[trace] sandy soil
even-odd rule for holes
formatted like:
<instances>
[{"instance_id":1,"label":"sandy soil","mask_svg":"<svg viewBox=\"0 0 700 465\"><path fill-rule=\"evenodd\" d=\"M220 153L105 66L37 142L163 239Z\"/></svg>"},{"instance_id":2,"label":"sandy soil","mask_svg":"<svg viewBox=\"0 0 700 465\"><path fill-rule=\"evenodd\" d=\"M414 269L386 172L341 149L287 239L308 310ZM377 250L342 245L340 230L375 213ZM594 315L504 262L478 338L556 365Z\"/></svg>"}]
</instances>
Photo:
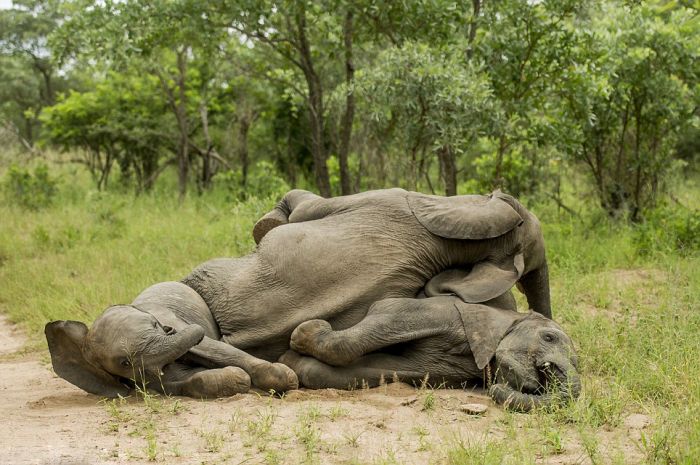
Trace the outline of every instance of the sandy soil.
<instances>
[{"instance_id":1,"label":"sandy soil","mask_svg":"<svg viewBox=\"0 0 700 465\"><path fill-rule=\"evenodd\" d=\"M591 463L575 427L563 431L561 447L554 453L541 434L526 433L522 428L538 430L528 415L506 414L479 391L443 390L419 390L403 384L392 384L373 389L348 392L332 390L290 392L282 399L251 393L213 401L148 396L109 401L87 394L59 378L50 370L47 353L23 352L24 338L0 315L0 426L0 464L76 465L80 464L153 463L213 464L218 463L398 463L402 464L445 463L448 452L459 445L478 450L490 442L509 437L532 441L540 463ZM642 458L637 443L640 431L649 426L649 417L633 413L617 430L596 432L600 457L607 463L611 457L624 457L624 463L636 463ZM471 416L461 411L460 405L475 402L489 407L484 416Z\"/></svg>"}]
</instances>

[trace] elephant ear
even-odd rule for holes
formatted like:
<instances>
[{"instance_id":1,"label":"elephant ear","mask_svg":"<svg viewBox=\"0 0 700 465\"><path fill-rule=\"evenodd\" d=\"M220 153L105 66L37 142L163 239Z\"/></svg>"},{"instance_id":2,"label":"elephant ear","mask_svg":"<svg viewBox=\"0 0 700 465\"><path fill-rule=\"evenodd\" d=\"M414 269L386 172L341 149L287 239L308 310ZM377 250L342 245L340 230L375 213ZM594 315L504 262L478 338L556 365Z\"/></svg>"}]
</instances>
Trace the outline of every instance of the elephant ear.
<instances>
[{"instance_id":1,"label":"elephant ear","mask_svg":"<svg viewBox=\"0 0 700 465\"><path fill-rule=\"evenodd\" d=\"M497 347L514 323L527 316L510 310L506 310L479 304L469 304L456 300L454 304L461 316L468 342L478 368L483 369L495 355Z\"/></svg>"},{"instance_id":2,"label":"elephant ear","mask_svg":"<svg viewBox=\"0 0 700 465\"><path fill-rule=\"evenodd\" d=\"M488 196L474 195L468 195L448 197L434 196L416 193L410 193L407 197L408 204L415 217L430 232L438 236L450 239L457 239L480 240L498 237L510 231L522 223L523 219L517 211L508 203L501 199L498 191Z\"/></svg>"},{"instance_id":3,"label":"elephant ear","mask_svg":"<svg viewBox=\"0 0 700 465\"><path fill-rule=\"evenodd\" d=\"M477 263L469 270L459 269L449 269L433 277L425 286L425 294L429 297L440 295L455 295L461 298L465 303L481 303L498 297L510 290L523 274L524 268L524 258L522 252L512 256L507 256L496 262L492 261L485 261Z\"/></svg>"},{"instance_id":4,"label":"elephant ear","mask_svg":"<svg viewBox=\"0 0 700 465\"><path fill-rule=\"evenodd\" d=\"M100 396L109 397L126 396L130 391L129 387L119 382L119 378L92 364L84 357L82 349L88 330L85 324L75 321L56 321L46 324L45 331L54 371L63 379L88 392Z\"/></svg>"}]
</instances>

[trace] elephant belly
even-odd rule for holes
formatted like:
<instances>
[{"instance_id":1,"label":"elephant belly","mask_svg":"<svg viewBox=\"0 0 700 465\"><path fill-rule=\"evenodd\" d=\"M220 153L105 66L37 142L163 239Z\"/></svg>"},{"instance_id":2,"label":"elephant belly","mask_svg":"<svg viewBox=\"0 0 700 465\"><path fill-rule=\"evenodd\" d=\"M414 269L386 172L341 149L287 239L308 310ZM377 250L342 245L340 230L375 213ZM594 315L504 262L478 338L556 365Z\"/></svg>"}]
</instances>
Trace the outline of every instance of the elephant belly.
<instances>
[{"instance_id":1,"label":"elephant belly","mask_svg":"<svg viewBox=\"0 0 700 465\"><path fill-rule=\"evenodd\" d=\"M376 301L389 297L413 297L423 286L430 272L419 266L420 254L414 254L415 240L410 246L389 231L379 234L366 224L349 231L326 219L282 226L270 231L261 243L257 253L250 255L246 271L209 268L206 278L210 293L209 299L205 296L226 340L239 348L267 354L270 343L285 348L292 331L302 322L313 319L326 319L337 329L343 329L358 323L365 316L370 305ZM213 290L211 282L220 282Z\"/></svg>"}]
</instances>

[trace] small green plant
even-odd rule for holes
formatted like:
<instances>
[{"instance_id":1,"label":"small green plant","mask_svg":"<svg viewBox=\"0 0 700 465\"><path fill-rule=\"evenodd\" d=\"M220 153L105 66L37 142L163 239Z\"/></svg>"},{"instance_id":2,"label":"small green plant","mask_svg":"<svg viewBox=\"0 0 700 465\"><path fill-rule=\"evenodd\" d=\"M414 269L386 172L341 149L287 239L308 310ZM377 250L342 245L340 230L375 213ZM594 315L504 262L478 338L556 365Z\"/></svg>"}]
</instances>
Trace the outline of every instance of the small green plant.
<instances>
[{"instance_id":1,"label":"small green plant","mask_svg":"<svg viewBox=\"0 0 700 465\"><path fill-rule=\"evenodd\" d=\"M359 432L355 432L345 433L343 436L345 440L345 443L349 445L350 447L357 448L359 447L359 438L364 432L365 431L361 431Z\"/></svg>"},{"instance_id":2,"label":"small green plant","mask_svg":"<svg viewBox=\"0 0 700 465\"><path fill-rule=\"evenodd\" d=\"M339 405L333 406L330 410L328 415L331 421L335 421L340 418L345 416L349 413L348 410Z\"/></svg>"},{"instance_id":3,"label":"small green plant","mask_svg":"<svg viewBox=\"0 0 700 465\"><path fill-rule=\"evenodd\" d=\"M305 454L305 463L317 463L316 454L319 447L320 437L320 433L318 429L308 417L301 420L301 424L295 428L295 434L298 440L303 446Z\"/></svg>"},{"instance_id":4,"label":"small green plant","mask_svg":"<svg viewBox=\"0 0 700 465\"><path fill-rule=\"evenodd\" d=\"M21 168L16 165L12 165L9 169L4 180L4 190L8 200L15 203L24 208L32 210L37 210L49 206L52 202L57 190L57 181L49 175L47 166L42 164L36 167L32 174L27 168Z\"/></svg>"},{"instance_id":5,"label":"small green plant","mask_svg":"<svg viewBox=\"0 0 700 465\"><path fill-rule=\"evenodd\" d=\"M427 439L430 433L429 433L428 429L422 426L415 426L412 431L418 436L419 445L418 445L417 451L425 451L429 450L431 445Z\"/></svg>"},{"instance_id":6,"label":"small green plant","mask_svg":"<svg viewBox=\"0 0 700 465\"><path fill-rule=\"evenodd\" d=\"M433 390L427 390L424 395L423 398L422 410L428 412L433 411L436 405L436 401L435 394Z\"/></svg>"},{"instance_id":7,"label":"small green plant","mask_svg":"<svg viewBox=\"0 0 700 465\"><path fill-rule=\"evenodd\" d=\"M657 463L668 464L677 463L673 456L673 450L676 445L675 440L667 429L663 427L648 434L641 433L640 443L649 463Z\"/></svg>"},{"instance_id":8,"label":"small green plant","mask_svg":"<svg viewBox=\"0 0 700 465\"><path fill-rule=\"evenodd\" d=\"M155 428L150 428L146 431L145 438L147 442L146 451L146 456L148 461L156 461L158 456L158 447L157 440L155 432Z\"/></svg>"},{"instance_id":9,"label":"small green plant","mask_svg":"<svg viewBox=\"0 0 700 465\"><path fill-rule=\"evenodd\" d=\"M215 430L203 431L203 430L198 433L205 441L204 449L208 452L215 453L221 451L224 444L224 438L223 434Z\"/></svg>"},{"instance_id":10,"label":"small green plant","mask_svg":"<svg viewBox=\"0 0 700 465\"><path fill-rule=\"evenodd\" d=\"M563 441L562 436L560 431L556 429L549 428L544 430L544 435L546 451L549 453L556 455L562 454L564 452Z\"/></svg>"}]
</instances>

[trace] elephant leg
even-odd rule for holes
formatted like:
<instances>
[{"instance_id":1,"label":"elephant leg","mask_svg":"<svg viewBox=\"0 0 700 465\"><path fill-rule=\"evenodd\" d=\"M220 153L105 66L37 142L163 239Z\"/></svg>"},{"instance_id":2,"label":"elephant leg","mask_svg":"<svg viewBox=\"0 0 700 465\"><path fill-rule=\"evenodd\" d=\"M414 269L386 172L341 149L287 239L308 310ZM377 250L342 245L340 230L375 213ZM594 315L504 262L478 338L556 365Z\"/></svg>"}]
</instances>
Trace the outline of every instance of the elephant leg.
<instances>
[{"instance_id":1,"label":"elephant leg","mask_svg":"<svg viewBox=\"0 0 700 465\"><path fill-rule=\"evenodd\" d=\"M240 368L227 366L223 368L209 369L201 367L194 367L179 363L174 363L165 367L160 385L151 386L168 395L179 395L197 398L213 398L228 397L238 393L246 393L250 388L250 378L246 372Z\"/></svg>"},{"instance_id":2,"label":"elephant leg","mask_svg":"<svg viewBox=\"0 0 700 465\"><path fill-rule=\"evenodd\" d=\"M280 362L292 367L297 374L301 385L313 389L333 388L338 389L353 389L364 386L375 387L383 382L389 382L396 380L416 385L424 383L426 379L434 384L454 386L461 385L473 376L468 371L460 369L454 362L454 357L448 356L433 357L417 351L407 356L400 356L388 354L377 353L364 356L358 359L351 365L343 367L331 366L311 357L303 356L289 349L280 359Z\"/></svg>"},{"instance_id":3,"label":"elephant leg","mask_svg":"<svg viewBox=\"0 0 700 465\"><path fill-rule=\"evenodd\" d=\"M441 298L433 299L404 299L386 299L375 303L370 308L365 318L356 325L344 330L334 331L329 323L323 320L310 320L299 325L291 335L290 347L300 353L309 355L330 365L339 366L349 365L363 355L396 344L463 331L460 316L454 305Z\"/></svg>"},{"instance_id":4,"label":"elephant leg","mask_svg":"<svg viewBox=\"0 0 700 465\"><path fill-rule=\"evenodd\" d=\"M272 229L281 225L288 223L290 215L298 205L309 200L322 200L323 198L310 192L303 190L296 189L289 191L275 207L256 222L253 231L254 239L257 245L267 233Z\"/></svg>"},{"instance_id":5,"label":"elephant leg","mask_svg":"<svg viewBox=\"0 0 700 465\"><path fill-rule=\"evenodd\" d=\"M197 345L190 350L187 355L187 360L209 368L238 367L245 371L250 377L253 386L266 391L284 392L298 387L298 381L294 372L288 367L280 363L272 363L255 357L227 343L225 336L221 342L206 337Z\"/></svg>"},{"instance_id":6,"label":"elephant leg","mask_svg":"<svg viewBox=\"0 0 700 465\"><path fill-rule=\"evenodd\" d=\"M549 284L548 269L547 262L543 266L524 275L517 284L518 289L525 294L528 304L530 308L546 317L551 319L552 315Z\"/></svg>"}]
</instances>

